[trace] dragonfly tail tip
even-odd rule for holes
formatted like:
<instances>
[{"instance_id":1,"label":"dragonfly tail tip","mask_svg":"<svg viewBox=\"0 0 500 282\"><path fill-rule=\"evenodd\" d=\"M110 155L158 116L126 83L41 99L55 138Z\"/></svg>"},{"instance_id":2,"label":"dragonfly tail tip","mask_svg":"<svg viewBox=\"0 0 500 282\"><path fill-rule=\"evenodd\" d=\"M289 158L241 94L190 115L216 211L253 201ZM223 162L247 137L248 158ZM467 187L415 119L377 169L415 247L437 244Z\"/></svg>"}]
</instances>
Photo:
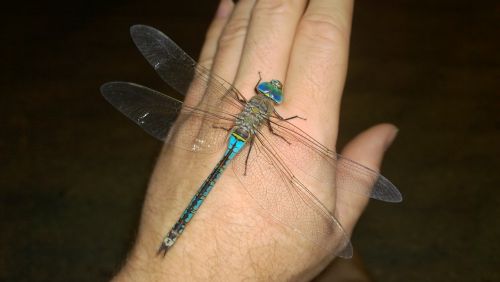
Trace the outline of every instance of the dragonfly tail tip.
<instances>
[{"instance_id":1,"label":"dragonfly tail tip","mask_svg":"<svg viewBox=\"0 0 500 282\"><path fill-rule=\"evenodd\" d=\"M169 249L169 245L168 247L163 241L159 248L157 252L157 255L162 255L164 258Z\"/></svg>"}]
</instances>

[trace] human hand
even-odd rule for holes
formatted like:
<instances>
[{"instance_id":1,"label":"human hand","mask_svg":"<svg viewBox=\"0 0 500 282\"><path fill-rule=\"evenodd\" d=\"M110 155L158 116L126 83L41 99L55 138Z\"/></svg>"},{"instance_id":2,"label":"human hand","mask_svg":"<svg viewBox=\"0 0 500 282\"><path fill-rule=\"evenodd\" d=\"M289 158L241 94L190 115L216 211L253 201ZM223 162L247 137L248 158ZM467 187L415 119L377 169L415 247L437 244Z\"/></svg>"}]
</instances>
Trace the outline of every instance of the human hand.
<instances>
[{"instance_id":1,"label":"human hand","mask_svg":"<svg viewBox=\"0 0 500 282\"><path fill-rule=\"evenodd\" d=\"M188 280L240 280L244 279L269 280L311 279L327 266L333 258L332 253L339 242L325 242L324 248L313 247L285 228L272 223L240 188L234 177L226 172L182 237L163 260L155 256L159 241L178 216L192 195L185 187L200 186L189 179L203 179L213 167L213 161L204 163L188 154L166 147L160 157L148 190L137 241L127 263L116 279L129 277L133 280L167 280L171 277ZM308 118L292 122L328 147L334 148L337 136L340 101L347 68L348 47L352 8L352 1L313 0L309 1L240 1L235 5L227 0L223 0L216 17L210 28L199 62L203 65L210 65L213 72L231 82L248 98L253 92L257 73L261 70L264 80L279 79L285 84L285 103L279 106L279 111L284 117L296 114ZM379 125L362 133L347 145L343 152L344 156L375 169L379 167L384 151L397 133L393 125ZM335 210L345 230L350 234L367 202L366 198L353 195L345 191L337 191L336 197L349 205L335 205L335 199L328 206Z\"/></svg>"}]
</instances>

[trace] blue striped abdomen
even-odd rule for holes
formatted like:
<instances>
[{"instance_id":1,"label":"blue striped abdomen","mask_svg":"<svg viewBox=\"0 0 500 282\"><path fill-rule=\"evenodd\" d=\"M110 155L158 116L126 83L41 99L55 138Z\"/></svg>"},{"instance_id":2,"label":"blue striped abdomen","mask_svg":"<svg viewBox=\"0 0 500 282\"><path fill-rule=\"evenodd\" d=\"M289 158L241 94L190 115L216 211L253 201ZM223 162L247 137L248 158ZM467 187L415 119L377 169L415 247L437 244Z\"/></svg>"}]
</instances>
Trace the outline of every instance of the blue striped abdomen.
<instances>
[{"instance_id":1,"label":"blue striped abdomen","mask_svg":"<svg viewBox=\"0 0 500 282\"><path fill-rule=\"evenodd\" d=\"M158 251L158 253L164 252L164 256L168 250L182 233L187 225L199 208L207 196L215 185L216 182L229 163L239 151L243 148L246 143L246 139L242 137L233 131L230 135L227 149L222 158L203 183L191 200L189 204L170 231L165 237Z\"/></svg>"}]
</instances>

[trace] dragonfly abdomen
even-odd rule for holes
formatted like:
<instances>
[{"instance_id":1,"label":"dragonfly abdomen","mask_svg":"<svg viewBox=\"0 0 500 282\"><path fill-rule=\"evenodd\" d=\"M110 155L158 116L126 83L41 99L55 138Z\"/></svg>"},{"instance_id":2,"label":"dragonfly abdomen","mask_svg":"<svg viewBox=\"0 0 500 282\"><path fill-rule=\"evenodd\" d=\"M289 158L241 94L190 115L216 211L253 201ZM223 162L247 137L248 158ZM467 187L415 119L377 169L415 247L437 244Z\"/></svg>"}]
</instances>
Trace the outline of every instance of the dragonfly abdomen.
<instances>
[{"instance_id":1,"label":"dragonfly abdomen","mask_svg":"<svg viewBox=\"0 0 500 282\"><path fill-rule=\"evenodd\" d=\"M158 252L159 253L163 252L163 255L172 247L179 236L180 236L203 202L215 185L217 181L229 163L239 151L243 148L246 143L246 135L240 136L237 132L237 128L231 132L229 140L228 148L223 156L216 166L205 180L191 200L190 202L178 220L169 232L164 238Z\"/></svg>"}]
</instances>

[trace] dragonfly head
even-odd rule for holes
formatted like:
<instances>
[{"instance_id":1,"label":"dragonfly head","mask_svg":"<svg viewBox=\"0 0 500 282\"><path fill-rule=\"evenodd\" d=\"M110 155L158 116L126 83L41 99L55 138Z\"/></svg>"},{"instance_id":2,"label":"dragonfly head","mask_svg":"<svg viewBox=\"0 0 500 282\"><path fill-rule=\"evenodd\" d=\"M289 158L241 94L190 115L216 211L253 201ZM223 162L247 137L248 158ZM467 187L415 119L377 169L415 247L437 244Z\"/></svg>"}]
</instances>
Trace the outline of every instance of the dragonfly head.
<instances>
[{"instance_id":1,"label":"dragonfly head","mask_svg":"<svg viewBox=\"0 0 500 282\"><path fill-rule=\"evenodd\" d=\"M283 87L282 83L278 80L273 79L269 82L260 82L256 88L257 91L267 97L274 101L276 104L280 104L282 102L283 98L283 93L282 89Z\"/></svg>"}]
</instances>

